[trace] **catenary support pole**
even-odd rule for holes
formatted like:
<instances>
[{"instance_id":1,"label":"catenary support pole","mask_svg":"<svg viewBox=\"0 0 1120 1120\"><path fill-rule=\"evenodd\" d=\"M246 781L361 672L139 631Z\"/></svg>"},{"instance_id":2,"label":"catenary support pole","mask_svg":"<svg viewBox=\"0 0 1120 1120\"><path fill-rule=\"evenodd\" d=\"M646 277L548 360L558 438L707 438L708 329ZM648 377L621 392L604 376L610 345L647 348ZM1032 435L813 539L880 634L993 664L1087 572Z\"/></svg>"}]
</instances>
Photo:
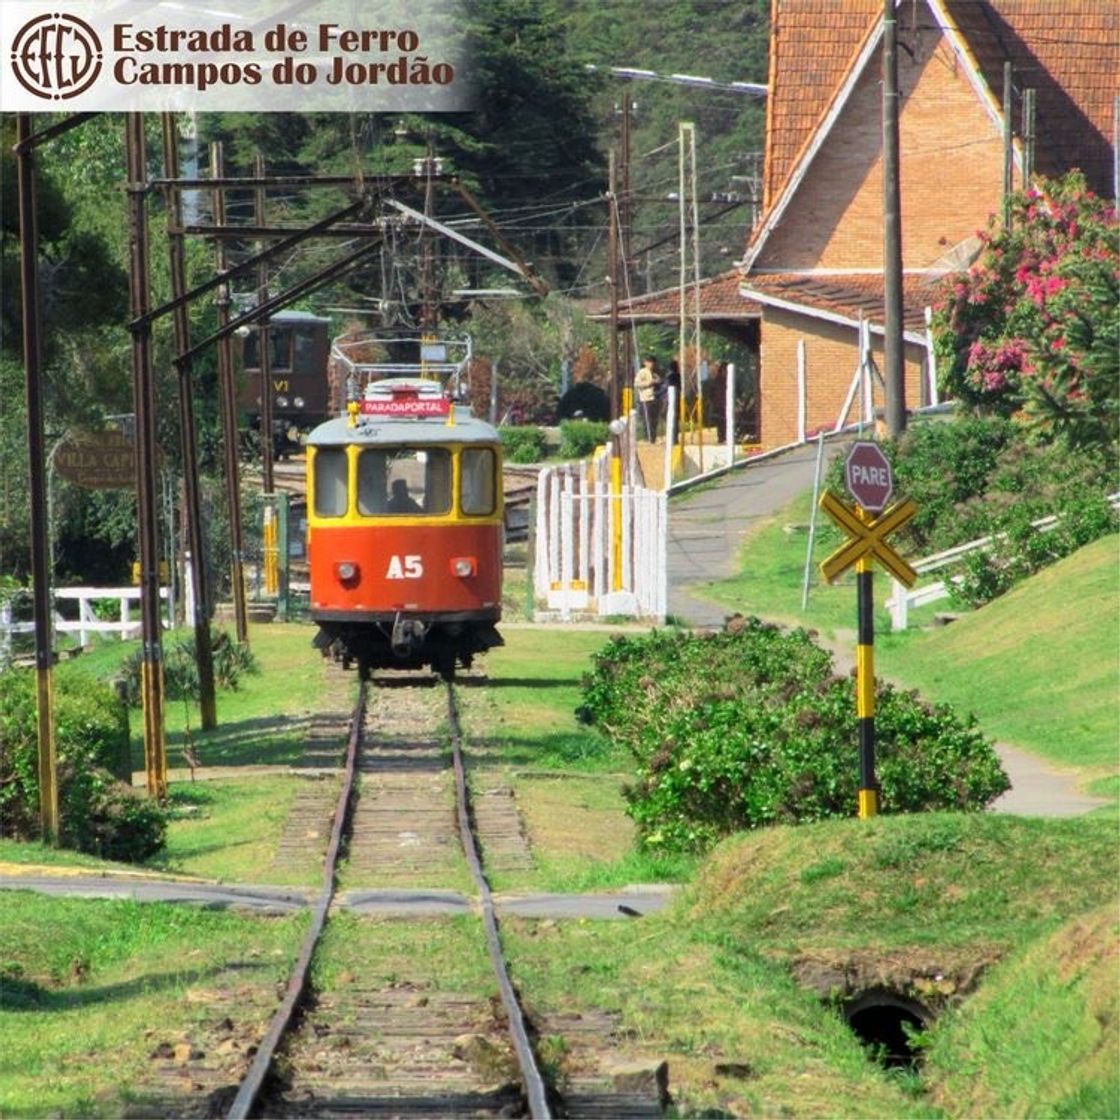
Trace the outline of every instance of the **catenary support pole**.
<instances>
[{"instance_id":1,"label":"catenary support pole","mask_svg":"<svg viewBox=\"0 0 1120 1120\"><path fill-rule=\"evenodd\" d=\"M31 114L17 115L17 162L23 345L27 415L30 495L32 588L37 692L37 725L40 828L43 842L54 844L58 841L59 821L56 754L54 732L52 684L53 657L51 619L50 556L41 360L40 302L34 153Z\"/></svg>"},{"instance_id":2,"label":"catenary support pole","mask_svg":"<svg viewBox=\"0 0 1120 1120\"><path fill-rule=\"evenodd\" d=\"M1012 120L1012 64L1008 60L1003 67L1002 117L1003 153L1003 186L1002 190L1003 224L1005 229L1010 229L1012 222L1012 213L1011 198L1014 187L1013 176L1014 158Z\"/></svg>"},{"instance_id":3,"label":"catenary support pole","mask_svg":"<svg viewBox=\"0 0 1120 1120\"><path fill-rule=\"evenodd\" d=\"M151 327L148 318L150 290L146 195L148 190L144 114L128 113L125 118L129 249L129 269L134 405L142 648L141 677L145 756L148 794L163 801L167 793L167 763L164 731L163 674L157 496L158 479L154 383L151 354Z\"/></svg>"},{"instance_id":4,"label":"catenary support pole","mask_svg":"<svg viewBox=\"0 0 1120 1120\"><path fill-rule=\"evenodd\" d=\"M619 360L619 236L615 154L613 148L609 155L609 193L608 280L610 291L610 308L608 338L609 403L610 420L614 420L621 415L621 402Z\"/></svg>"},{"instance_id":5,"label":"catenary support pole","mask_svg":"<svg viewBox=\"0 0 1120 1120\"><path fill-rule=\"evenodd\" d=\"M899 102L897 48L897 18L894 0L884 0L883 69L883 110L884 268L884 370L887 431L892 438L899 438L906 428L906 415L903 346L902 258L899 137Z\"/></svg>"},{"instance_id":6,"label":"catenary support pole","mask_svg":"<svg viewBox=\"0 0 1120 1120\"><path fill-rule=\"evenodd\" d=\"M260 323L258 331L260 378L260 429L262 464L262 489L265 494L274 494L274 480L273 476L274 458L273 428L274 396L273 392L271 339L269 320L265 319ZM254 208L255 220L260 227L266 225L266 194L264 186L254 189ZM267 262L262 261L258 267L258 303L263 304L269 299ZM254 160L254 175L263 180L265 176L265 163L263 155L257 153Z\"/></svg>"},{"instance_id":7,"label":"catenary support pole","mask_svg":"<svg viewBox=\"0 0 1120 1120\"><path fill-rule=\"evenodd\" d=\"M240 478L236 401L231 341L227 333L218 340L218 362L228 513L230 530L232 598L237 638L240 643L248 643L248 620L243 565L243 531L241 521ZM228 284L223 284L218 289L217 320L220 331L229 325L231 297ZM219 186L212 193L213 220L215 225L226 224L224 192ZM224 177L224 159L221 142L211 144L211 171L213 179ZM226 270L226 248L224 242L217 241L217 267L220 274Z\"/></svg>"},{"instance_id":8,"label":"catenary support pole","mask_svg":"<svg viewBox=\"0 0 1120 1120\"><path fill-rule=\"evenodd\" d=\"M196 427L193 396L193 371L190 361L177 362L181 453L183 461L185 518L191 582L193 590L191 622L194 630L197 668L199 676L200 719L203 730L217 727L215 688L209 617L210 596L206 580L205 547L201 506L201 487L198 467ZM186 291L185 238L178 230L182 228L182 197L179 188L171 187L166 193L171 287L176 299ZM170 180L177 178L179 169L178 138L174 114L165 112L161 115L164 173ZM173 316L176 352L182 354L190 348L190 323L186 304L179 303Z\"/></svg>"}]
</instances>

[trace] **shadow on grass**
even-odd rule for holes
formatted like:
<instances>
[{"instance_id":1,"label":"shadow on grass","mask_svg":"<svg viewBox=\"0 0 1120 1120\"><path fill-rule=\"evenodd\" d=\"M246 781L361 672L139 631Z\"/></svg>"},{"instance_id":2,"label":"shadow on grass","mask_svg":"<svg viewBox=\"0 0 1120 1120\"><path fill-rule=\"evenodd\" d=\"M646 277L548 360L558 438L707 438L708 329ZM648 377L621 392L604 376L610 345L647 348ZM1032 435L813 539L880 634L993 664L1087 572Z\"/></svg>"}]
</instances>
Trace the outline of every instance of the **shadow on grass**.
<instances>
[{"instance_id":1,"label":"shadow on grass","mask_svg":"<svg viewBox=\"0 0 1120 1120\"><path fill-rule=\"evenodd\" d=\"M53 989L23 978L0 972L0 1009L15 1012L65 1011L130 999L143 994L183 988L235 969L242 971L264 971L267 964L245 962L201 969L166 972L156 976L140 976L124 982L99 986L82 986Z\"/></svg>"},{"instance_id":2,"label":"shadow on grass","mask_svg":"<svg viewBox=\"0 0 1120 1120\"><path fill-rule=\"evenodd\" d=\"M551 765L576 767L591 770L629 768L630 758L597 733L574 731L535 736L531 738L513 736L496 738L471 739L471 752L485 752L488 760L518 766L524 765L545 766Z\"/></svg>"},{"instance_id":3,"label":"shadow on grass","mask_svg":"<svg viewBox=\"0 0 1120 1120\"><path fill-rule=\"evenodd\" d=\"M211 731L190 730L189 743L200 764L209 767L260 765L291 765L300 763L312 747L317 755L337 748L340 753L345 749L345 732L341 730L349 716L328 713L296 717L287 716L259 717L226 724ZM168 759L175 765L188 742L186 732L176 731L167 736ZM145 762L142 748L134 741L132 759L134 768L143 769Z\"/></svg>"},{"instance_id":4,"label":"shadow on grass","mask_svg":"<svg viewBox=\"0 0 1120 1120\"><path fill-rule=\"evenodd\" d=\"M542 689L549 688L571 688L579 686L579 682L570 677L560 678L543 678L489 677L457 680L455 684L467 688L480 688L487 687L510 688Z\"/></svg>"}]
</instances>

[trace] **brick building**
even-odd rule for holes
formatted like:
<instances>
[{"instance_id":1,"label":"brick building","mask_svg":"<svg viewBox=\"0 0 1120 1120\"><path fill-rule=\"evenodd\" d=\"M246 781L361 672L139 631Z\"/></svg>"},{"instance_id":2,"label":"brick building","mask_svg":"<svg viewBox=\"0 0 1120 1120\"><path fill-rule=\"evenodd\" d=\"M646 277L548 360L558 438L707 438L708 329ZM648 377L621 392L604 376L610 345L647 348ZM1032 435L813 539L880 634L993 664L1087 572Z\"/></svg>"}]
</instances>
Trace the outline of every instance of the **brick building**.
<instances>
[{"instance_id":1,"label":"brick building","mask_svg":"<svg viewBox=\"0 0 1120 1120\"><path fill-rule=\"evenodd\" d=\"M881 80L882 0L772 0L763 218L751 234L739 272L740 320L753 320L758 347L756 376L760 407L758 439L771 448L882 408L883 390L872 367L882 368L883 264ZM979 246L975 235L1000 208L1004 187L1004 74L1010 62L1013 185L1022 186L1026 161L1043 176L1080 168L1096 193L1113 194L1114 152L1110 142L1120 61L1120 7L1095 0L900 0L898 5L901 195L906 403L912 409L937 399L925 314L940 278L969 264ZM675 293L661 293L628 303L622 315L639 322L660 299L672 309ZM726 275L705 286L720 306L704 307L704 319L715 327L726 302ZM1025 91L1035 90L1034 139L1023 136Z\"/></svg>"}]
</instances>

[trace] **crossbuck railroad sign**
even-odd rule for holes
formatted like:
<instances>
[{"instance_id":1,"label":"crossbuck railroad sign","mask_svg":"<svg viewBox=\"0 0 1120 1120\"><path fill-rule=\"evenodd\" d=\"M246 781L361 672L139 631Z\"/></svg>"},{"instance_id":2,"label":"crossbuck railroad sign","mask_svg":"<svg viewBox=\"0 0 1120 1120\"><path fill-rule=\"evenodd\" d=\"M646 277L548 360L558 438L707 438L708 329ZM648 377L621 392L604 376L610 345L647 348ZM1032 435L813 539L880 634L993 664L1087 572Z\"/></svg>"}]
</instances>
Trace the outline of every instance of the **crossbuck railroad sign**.
<instances>
[{"instance_id":1,"label":"crossbuck railroad sign","mask_svg":"<svg viewBox=\"0 0 1120 1120\"><path fill-rule=\"evenodd\" d=\"M820 506L849 537L848 541L821 563L820 570L829 584L860 559L877 560L896 578L908 588L916 582L918 574L885 539L890 533L904 525L917 511L917 504L909 498L897 503L877 517L872 517L860 507L854 511L826 490L820 500Z\"/></svg>"}]
</instances>

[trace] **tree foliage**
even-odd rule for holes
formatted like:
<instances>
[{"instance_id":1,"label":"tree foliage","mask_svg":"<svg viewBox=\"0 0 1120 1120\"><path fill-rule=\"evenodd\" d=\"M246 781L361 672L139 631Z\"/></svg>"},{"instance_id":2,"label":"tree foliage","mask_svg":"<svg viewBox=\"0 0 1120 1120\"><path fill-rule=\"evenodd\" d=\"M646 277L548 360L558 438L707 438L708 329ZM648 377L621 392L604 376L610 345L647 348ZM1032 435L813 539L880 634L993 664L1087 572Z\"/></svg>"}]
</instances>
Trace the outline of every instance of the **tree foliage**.
<instances>
[{"instance_id":1,"label":"tree foliage","mask_svg":"<svg viewBox=\"0 0 1120 1120\"><path fill-rule=\"evenodd\" d=\"M982 252L967 275L948 279L933 321L943 387L948 394L977 409L1008 414L1021 410L1038 430L1058 436L1070 446L1114 444L1120 429L1120 261L1115 209L1086 189L1082 175L1073 173L1011 198L1011 222L1005 227L994 224L981 234Z\"/></svg>"}]
</instances>

